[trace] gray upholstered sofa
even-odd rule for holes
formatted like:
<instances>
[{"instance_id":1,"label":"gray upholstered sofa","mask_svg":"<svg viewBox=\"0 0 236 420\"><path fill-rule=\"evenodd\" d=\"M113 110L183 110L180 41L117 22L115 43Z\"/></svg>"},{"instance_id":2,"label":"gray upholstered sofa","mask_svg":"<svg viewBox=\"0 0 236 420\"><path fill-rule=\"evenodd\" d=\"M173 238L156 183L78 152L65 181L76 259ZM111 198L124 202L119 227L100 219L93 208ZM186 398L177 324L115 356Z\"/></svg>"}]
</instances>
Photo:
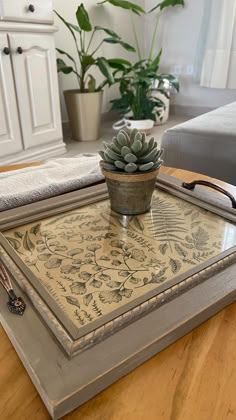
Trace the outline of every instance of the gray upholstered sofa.
<instances>
[{"instance_id":1,"label":"gray upholstered sofa","mask_svg":"<svg viewBox=\"0 0 236 420\"><path fill-rule=\"evenodd\" d=\"M162 142L162 146L164 149L164 165L167 166L184 169L204 174L227 182L236 185L236 102L224 106L166 130L163 135Z\"/></svg>"}]
</instances>

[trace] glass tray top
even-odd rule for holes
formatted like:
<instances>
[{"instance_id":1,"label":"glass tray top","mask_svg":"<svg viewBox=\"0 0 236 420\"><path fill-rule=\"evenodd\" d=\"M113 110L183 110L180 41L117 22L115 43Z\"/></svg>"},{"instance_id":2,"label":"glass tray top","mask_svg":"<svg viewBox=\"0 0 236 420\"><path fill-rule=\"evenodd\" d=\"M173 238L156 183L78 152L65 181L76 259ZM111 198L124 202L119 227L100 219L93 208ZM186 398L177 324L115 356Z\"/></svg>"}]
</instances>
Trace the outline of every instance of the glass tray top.
<instances>
[{"instance_id":1,"label":"glass tray top","mask_svg":"<svg viewBox=\"0 0 236 420\"><path fill-rule=\"evenodd\" d=\"M32 223L27 224L4 232L5 237L35 278L34 285L49 306L58 307L56 315L62 323L65 316L73 326L73 331L77 331L81 337L85 326L86 332L94 328L94 321L100 320L100 326L103 318L113 319L117 312L121 313L146 300L148 292L153 292L153 296L159 293L160 285L168 287L168 282L178 276L187 273L190 269L200 267L205 262L236 245L236 226L220 217L161 190L155 190L151 211L140 216L123 216L111 211L108 199Z\"/></svg>"}]
</instances>

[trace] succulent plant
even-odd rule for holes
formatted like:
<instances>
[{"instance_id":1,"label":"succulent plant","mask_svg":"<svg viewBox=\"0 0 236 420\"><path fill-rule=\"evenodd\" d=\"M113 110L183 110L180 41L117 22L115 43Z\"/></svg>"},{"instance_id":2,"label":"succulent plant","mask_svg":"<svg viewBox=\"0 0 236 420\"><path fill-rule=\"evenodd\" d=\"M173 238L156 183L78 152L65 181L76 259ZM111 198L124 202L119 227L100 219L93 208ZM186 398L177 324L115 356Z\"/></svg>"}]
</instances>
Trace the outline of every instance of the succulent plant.
<instances>
[{"instance_id":1,"label":"succulent plant","mask_svg":"<svg viewBox=\"0 0 236 420\"><path fill-rule=\"evenodd\" d=\"M132 129L130 136L125 130L120 130L117 136L113 137L111 143L103 142L104 150L98 152L102 158L101 166L106 170L113 172L114 171L119 171L129 173L133 173L149 171L159 168L163 161L160 159L164 150L158 149L157 144L153 136L148 142L145 133L141 133L136 129Z\"/></svg>"}]
</instances>

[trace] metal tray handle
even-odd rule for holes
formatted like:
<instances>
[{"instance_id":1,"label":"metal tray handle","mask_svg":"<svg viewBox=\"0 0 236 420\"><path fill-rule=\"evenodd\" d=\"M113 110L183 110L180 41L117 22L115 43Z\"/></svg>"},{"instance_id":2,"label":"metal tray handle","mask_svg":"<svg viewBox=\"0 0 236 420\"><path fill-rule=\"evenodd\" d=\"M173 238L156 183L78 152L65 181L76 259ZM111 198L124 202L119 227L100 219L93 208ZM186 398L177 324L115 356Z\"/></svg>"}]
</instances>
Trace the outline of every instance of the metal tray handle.
<instances>
[{"instance_id":1,"label":"metal tray handle","mask_svg":"<svg viewBox=\"0 0 236 420\"><path fill-rule=\"evenodd\" d=\"M187 189L190 190L194 190L195 186L197 185L201 185L209 187L225 195L230 199L232 204L232 208L236 209L236 200L233 195L218 185L212 183L208 181L200 180L196 180L194 181L189 183L185 182L182 183L182 187Z\"/></svg>"}]
</instances>

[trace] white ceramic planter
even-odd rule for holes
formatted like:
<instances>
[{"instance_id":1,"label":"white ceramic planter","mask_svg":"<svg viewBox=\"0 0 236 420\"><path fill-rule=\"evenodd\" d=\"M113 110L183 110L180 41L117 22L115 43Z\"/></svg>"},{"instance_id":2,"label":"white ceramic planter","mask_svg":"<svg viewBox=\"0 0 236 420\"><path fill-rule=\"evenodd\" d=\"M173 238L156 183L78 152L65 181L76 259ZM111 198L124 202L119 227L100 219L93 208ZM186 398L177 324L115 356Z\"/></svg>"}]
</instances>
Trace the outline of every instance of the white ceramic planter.
<instances>
[{"instance_id":1,"label":"white ceramic planter","mask_svg":"<svg viewBox=\"0 0 236 420\"><path fill-rule=\"evenodd\" d=\"M142 132L145 132L146 134L150 134L154 125L154 121L149 119L145 120L134 120L126 118L124 118L113 124L113 126L112 126L114 130L127 129L127 131L130 131L135 128Z\"/></svg>"},{"instance_id":2,"label":"white ceramic planter","mask_svg":"<svg viewBox=\"0 0 236 420\"><path fill-rule=\"evenodd\" d=\"M97 140L99 136L100 125L102 104L103 91L88 93L82 93L78 90L69 90L64 92L65 101L69 117L72 134L72 139L80 141L90 141Z\"/></svg>"},{"instance_id":3,"label":"white ceramic planter","mask_svg":"<svg viewBox=\"0 0 236 420\"><path fill-rule=\"evenodd\" d=\"M151 96L161 100L164 104L164 106L159 108L157 108L157 110L159 114L160 115L156 114L156 120L154 124L156 125L160 125L166 123L169 117L169 107L170 101L165 95L160 92L156 90L152 90Z\"/></svg>"}]
</instances>

